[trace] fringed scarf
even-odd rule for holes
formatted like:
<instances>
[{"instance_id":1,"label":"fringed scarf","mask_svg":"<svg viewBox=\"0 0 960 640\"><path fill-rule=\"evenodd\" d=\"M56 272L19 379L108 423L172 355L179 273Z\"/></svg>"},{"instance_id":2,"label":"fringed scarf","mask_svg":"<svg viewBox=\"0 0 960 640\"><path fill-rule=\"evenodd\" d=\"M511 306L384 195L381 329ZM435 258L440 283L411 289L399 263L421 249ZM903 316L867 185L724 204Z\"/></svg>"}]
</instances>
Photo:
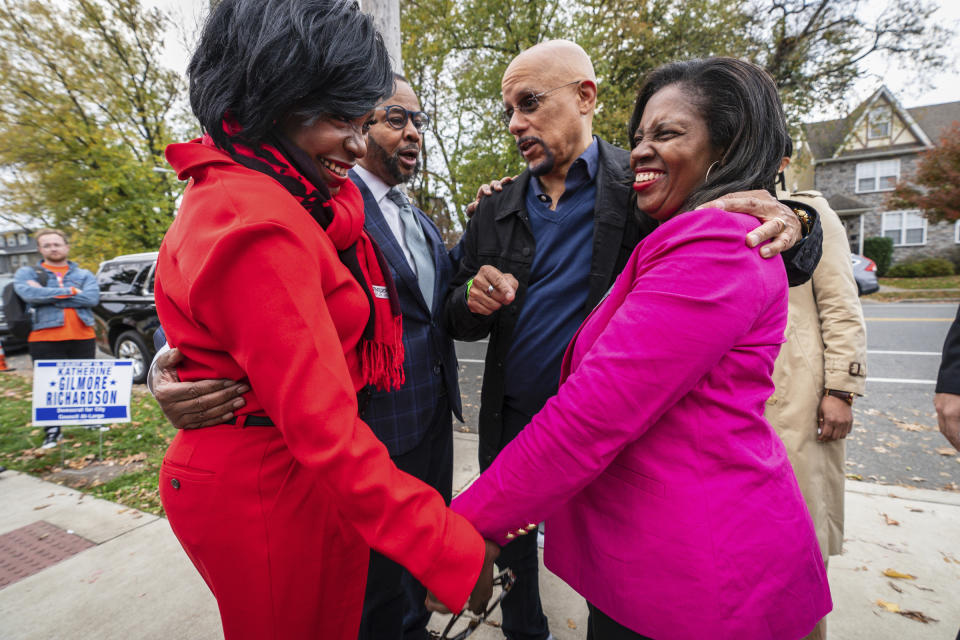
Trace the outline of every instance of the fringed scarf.
<instances>
[{"instance_id":1,"label":"fringed scarf","mask_svg":"<svg viewBox=\"0 0 960 640\"><path fill-rule=\"evenodd\" d=\"M342 185L337 195L333 197L309 156L280 134L254 148L237 142L236 135L241 129L226 119L223 128L233 137L231 149L223 149L238 163L267 175L279 182L303 207L324 230L335 246L341 261L364 290L370 306L370 315L358 348L364 382L379 389L395 390L404 383L401 309L394 282L380 248L363 228L364 218L362 197L357 187L349 180ZM203 144L218 148L209 135L204 135Z\"/></svg>"}]
</instances>

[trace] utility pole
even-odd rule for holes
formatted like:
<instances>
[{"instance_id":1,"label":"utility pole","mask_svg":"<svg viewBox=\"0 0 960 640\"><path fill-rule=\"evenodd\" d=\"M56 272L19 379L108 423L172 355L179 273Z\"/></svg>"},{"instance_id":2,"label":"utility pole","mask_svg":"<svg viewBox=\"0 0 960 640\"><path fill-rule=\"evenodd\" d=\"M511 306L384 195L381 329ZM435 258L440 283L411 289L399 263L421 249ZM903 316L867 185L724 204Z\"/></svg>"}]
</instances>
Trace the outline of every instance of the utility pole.
<instances>
[{"instance_id":1,"label":"utility pole","mask_svg":"<svg viewBox=\"0 0 960 640\"><path fill-rule=\"evenodd\" d=\"M382 35L390 56L395 71L402 74L403 72L400 33L400 21L399 0L361 0L362 10L373 17L375 25Z\"/></svg>"}]
</instances>

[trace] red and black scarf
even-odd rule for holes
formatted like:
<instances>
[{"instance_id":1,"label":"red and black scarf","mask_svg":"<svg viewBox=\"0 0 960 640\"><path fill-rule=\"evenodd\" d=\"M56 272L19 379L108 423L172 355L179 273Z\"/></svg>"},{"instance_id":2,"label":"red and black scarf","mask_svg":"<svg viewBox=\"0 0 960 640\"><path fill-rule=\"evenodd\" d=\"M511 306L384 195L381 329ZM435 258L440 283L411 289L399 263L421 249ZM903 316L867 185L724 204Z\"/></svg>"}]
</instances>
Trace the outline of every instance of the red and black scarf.
<instances>
[{"instance_id":1,"label":"red and black scarf","mask_svg":"<svg viewBox=\"0 0 960 640\"><path fill-rule=\"evenodd\" d=\"M370 306L370 316L358 347L365 384L392 391L404 383L401 309L394 282L380 248L363 228L364 218L362 195L351 181L344 182L336 196L331 197L329 190L308 155L279 133L256 147L240 144L235 137L240 128L226 121L223 128L233 136L231 149L223 149L242 165L265 174L276 180L294 197L320 226L335 245L340 259L364 290ZM203 144L217 147L208 134L203 137Z\"/></svg>"}]
</instances>

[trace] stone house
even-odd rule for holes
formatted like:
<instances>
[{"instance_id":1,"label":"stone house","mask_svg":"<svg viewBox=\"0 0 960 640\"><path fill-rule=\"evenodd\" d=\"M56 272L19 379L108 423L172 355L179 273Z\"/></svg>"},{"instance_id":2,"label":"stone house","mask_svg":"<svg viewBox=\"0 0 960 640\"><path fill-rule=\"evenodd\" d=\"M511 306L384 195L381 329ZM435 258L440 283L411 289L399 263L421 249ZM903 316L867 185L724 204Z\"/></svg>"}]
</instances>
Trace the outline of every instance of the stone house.
<instances>
[{"instance_id":1,"label":"stone house","mask_svg":"<svg viewBox=\"0 0 960 640\"><path fill-rule=\"evenodd\" d=\"M23 227L7 223L0 222L0 274L13 274L19 267L36 264L41 258L31 231Z\"/></svg>"},{"instance_id":2,"label":"stone house","mask_svg":"<svg viewBox=\"0 0 960 640\"><path fill-rule=\"evenodd\" d=\"M803 134L795 159L796 169L787 175L789 190L814 189L822 193L844 222L853 252L863 253L863 239L876 236L889 236L894 242L894 262L927 257L956 258L960 251L960 222L931 223L917 210L892 210L885 201L899 180L913 176L920 153L933 147L951 124L960 120L960 101L905 109L886 87L881 86L875 93L845 118L803 125Z\"/></svg>"}]
</instances>

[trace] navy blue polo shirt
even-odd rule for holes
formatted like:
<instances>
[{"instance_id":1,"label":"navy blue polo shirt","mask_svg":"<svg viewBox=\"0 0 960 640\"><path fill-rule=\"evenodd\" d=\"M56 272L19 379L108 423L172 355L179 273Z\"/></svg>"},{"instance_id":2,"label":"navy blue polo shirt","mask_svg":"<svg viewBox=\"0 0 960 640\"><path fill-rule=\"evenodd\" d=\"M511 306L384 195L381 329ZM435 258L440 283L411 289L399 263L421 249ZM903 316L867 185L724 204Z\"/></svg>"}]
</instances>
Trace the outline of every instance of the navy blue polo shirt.
<instances>
[{"instance_id":1,"label":"navy blue polo shirt","mask_svg":"<svg viewBox=\"0 0 960 640\"><path fill-rule=\"evenodd\" d=\"M505 363L505 404L512 409L531 416L540 410L548 398L555 394L558 388L561 362L567 345L587 314L585 307L589 289L589 279L593 239L593 215L597 190L596 181L599 159L598 144L595 137L593 142L571 165L565 181L565 190L555 210L551 210L537 177L531 177L525 202L535 243L535 251L524 305L520 312Z\"/></svg>"}]
</instances>

